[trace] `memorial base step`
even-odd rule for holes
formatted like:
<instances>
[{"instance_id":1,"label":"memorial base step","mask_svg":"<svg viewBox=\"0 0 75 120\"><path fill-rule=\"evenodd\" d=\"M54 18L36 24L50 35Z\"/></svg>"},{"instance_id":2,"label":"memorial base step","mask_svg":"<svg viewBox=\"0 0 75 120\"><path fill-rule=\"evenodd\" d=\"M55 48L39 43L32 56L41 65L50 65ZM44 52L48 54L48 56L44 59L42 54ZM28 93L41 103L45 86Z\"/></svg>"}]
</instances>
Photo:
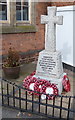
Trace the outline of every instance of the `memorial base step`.
<instances>
[{"instance_id":1,"label":"memorial base step","mask_svg":"<svg viewBox=\"0 0 75 120\"><path fill-rule=\"evenodd\" d=\"M47 80L51 83L55 84L57 86L59 93L60 96L63 90L63 86L62 83L63 79L63 75L66 73L63 73L59 79L57 78L52 78L40 76L34 75L33 77L41 79L43 79Z\"/></svg>"}]
</instances>

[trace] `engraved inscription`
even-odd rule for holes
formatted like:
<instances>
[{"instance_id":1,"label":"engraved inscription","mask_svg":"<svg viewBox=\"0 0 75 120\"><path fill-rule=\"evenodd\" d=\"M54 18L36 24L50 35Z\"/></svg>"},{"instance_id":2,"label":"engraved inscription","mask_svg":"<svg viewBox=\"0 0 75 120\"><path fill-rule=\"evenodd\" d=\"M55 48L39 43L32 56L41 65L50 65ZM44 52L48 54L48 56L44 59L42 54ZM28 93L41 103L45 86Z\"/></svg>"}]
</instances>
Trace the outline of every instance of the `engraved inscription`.
<instances>
[{"instance_id":1,"label":"engraved inscription","mask_svg":"<svg viewBox=\"0 0 75 120\"><path fill-rule=\"evenodd\" d=\"M45 72L49 74L51 74L56 65L56 63L53 58L54 57L48 56L44 56L40 59L39 64L43 72Z\"/></svg>"}]
</instances>

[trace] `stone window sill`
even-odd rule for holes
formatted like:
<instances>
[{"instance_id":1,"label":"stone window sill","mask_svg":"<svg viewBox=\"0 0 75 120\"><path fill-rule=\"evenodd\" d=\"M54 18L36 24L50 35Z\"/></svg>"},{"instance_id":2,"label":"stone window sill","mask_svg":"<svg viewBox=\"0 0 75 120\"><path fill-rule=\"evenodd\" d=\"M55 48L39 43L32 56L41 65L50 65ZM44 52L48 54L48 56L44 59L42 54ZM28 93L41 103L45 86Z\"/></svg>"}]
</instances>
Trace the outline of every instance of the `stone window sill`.
<instances>
[{"instance_id":1,"label":"stone window sill","mask_svg":"<svg viewBox=\"0 0 75 120\"><path fill-rule=\"evenodd\" d=\"M23 33L32 32L36 32L37 30L35 25L30 25L26 26L13 26L15 27L11 26L4 26L0 27L0 34L8 34L13 33L11 34L16 33Z\"/></svg>"}]
</instances>

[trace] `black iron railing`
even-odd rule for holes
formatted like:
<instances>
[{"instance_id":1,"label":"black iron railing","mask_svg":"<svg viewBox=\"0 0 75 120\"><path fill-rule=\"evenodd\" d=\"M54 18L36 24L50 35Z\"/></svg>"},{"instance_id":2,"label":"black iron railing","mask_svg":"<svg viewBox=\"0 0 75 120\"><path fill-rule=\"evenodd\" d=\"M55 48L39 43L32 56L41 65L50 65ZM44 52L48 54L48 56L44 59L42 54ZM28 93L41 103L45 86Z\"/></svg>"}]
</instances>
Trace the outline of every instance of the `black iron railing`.
<instances>
[{"instance_id":1,"label":"black iron railing","mask_svg":"<svg viewBox=\"0 0 75 120\"><path fill-rule=\"evenodd\" d=\"M45 100L41 100L41 94L43 93L39 93L39 95L37 96L33 94L37 92L35 90L31 95L28 93L32 91L30 90L28 90L20 86L19 86L12 82L4 79L2 79L1 82L2 98L2 105L7 107L14 108L21 111L22 112L30 112L36 114L42 115L50 118L56 118L54 119L58 118L59 119L64 118L69 119L74 118L75 112L74 106L73 104L75 101L75 96L61 96L63 95L54 96L54 99L53 100L49 100L48 101L47 96Z\"/></svg>"}]
</instances>

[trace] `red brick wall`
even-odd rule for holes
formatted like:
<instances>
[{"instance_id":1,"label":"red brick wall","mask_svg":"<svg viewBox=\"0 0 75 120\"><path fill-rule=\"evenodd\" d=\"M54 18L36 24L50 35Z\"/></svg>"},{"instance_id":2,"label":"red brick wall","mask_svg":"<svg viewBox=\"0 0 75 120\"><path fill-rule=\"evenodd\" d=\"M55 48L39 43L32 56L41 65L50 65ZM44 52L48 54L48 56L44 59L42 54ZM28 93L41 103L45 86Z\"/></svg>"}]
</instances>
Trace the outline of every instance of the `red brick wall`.
<instances>
[{"instance_id":1,"label":"red brick wall","mask_svg":"<svg viewBox=\"0 0 75 120\"><path fill-rule=\"evenodd\" d=\"M62 3L58 2L60 3L38 3L36 6L36 23L38 31L35 33L27 33L13 34L3 34L2 37L2 54L7 54L7 52L9 48L9 47L13 47L19 51L21 52L25 52L33 50L39 50L44 48L44 25L41 25L40 21L40 17L42 14L46 14L47 12L47 6L50 6L48 5L52 6L56 5L57 6L72 5L75 3L66 2L68 3L64 2L66 3Z\"/></svg>"}]
</instances>

